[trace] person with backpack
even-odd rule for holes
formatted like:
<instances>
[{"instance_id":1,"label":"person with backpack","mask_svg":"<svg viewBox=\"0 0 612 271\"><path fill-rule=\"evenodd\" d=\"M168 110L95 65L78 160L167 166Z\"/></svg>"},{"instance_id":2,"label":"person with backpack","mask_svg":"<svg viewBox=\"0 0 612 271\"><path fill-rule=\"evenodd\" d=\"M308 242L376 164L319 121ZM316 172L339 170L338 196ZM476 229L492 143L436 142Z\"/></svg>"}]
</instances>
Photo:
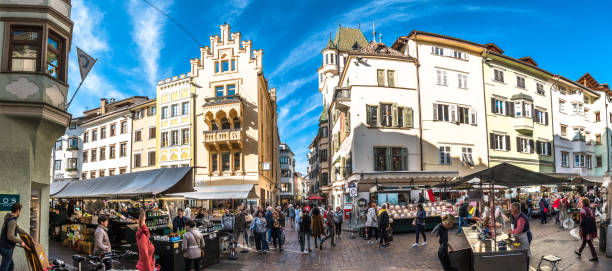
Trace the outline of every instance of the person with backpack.
<instances>
[{"instance_id":1,"label":"person with backpack","mask_svg":"<svg viewBox=\"0 0 612 271\"><path fill-rule=\"evenodd\" d=\"M336 233L336 237L339 238L341 233L342 225L344 217L344 213L341 209L340 207L336 207L336 212L335 210L333 218L334 220Z\"/></svg>"},{"instance_id":2,"label":"person with backpack","mask_svg":"<svg viewBox=\"0 0 612 271\"><path fill-rule=\"evenodd\" d=\"M381 209L378 214L378 224L380 236L379 241L379 247L388 247L390 244L387 236L390 225L390 221L389 216L387 209L387 205L383 204Z\"/></svg>"},{"instance_id":3,"label":"person with backpack","mask_svg":"<svg viewBox=\"0 0 612 271\"><path fill-rule=\"evenodd\" d=\"M456 233L457 236L460 236L462 233L462 227L467 226L468 224L466 221L466 219L468 215L468 206L469 204L463 200L461 200L458 214L459 216L458 225L458 229Z\"/></svg>"},{"instance_id":4,"label":"person with backpack","mask_svg":"<svg viewBox=\"0 0 612 271\"><path fill-rule=\"evenodd\" d=\"M225 231L229 232L233 234L234 230L235 221L235 217L231 213L229 209L226 209L224 214L223 215L221 220L222 226L222 230Z\"/></svg>"},{"instance_id":5,"label":"person with backpack","mask_svg":"<svg viewBox=\"0 0 612 271\"><path fill-rule=\"evenodd\" d=\"M260 210L256 214L256 216L251 223L250 230L254 232L254 237L256 249L259 252L264 252L264 253L268 252L268 247L266 239L267 228L266 226L267 222L264 216L264 212Z\"/></svg>"},{"instance_id":6,"label":"person with backpack","mask_svg":"<svg viewBox=\"0 0 612 271\"><path fill-rule=\"evenodd\" d=\"M203 249L205 245L205 241L200 233L197 229L193 220L188 220L185 225L186 232L183 236L182 247L183 254L185 261L185 270L190 271L193 264L195 271L200 271L200 260L204 257L202 249Z\"/></svg>"},{"instance_id":7,"label":"person with backpack","mask_svg":"<svg viewBox=\"0 0 612 271\"><path fill-rule=\"evenodd\" d=\"M593 245L593 239L597 238L597 233L596 222L595 218L594 213L590 206L590 200L585 196L582 200L582 207L580 211L580 219L579 230L582 241L580 248L574 253L580 256L587 243L592 255L591 261L598 261L598 257L596 253L595 249Z\"/></svg>"},{"instance_id":8,"label":"person with backpack","mask_svg":"<svg viewBox=\"0 0 612 271\"><path fill-rule=\"evenodd\" d=\"M13 203L11 207L11 212L6 214L4 220L1 232L0 239L0 255L2 256L2 260L0 266L0 270L5 271L12 271L14 268L14 263L12 257L15 246L19 246L23 248L27 248L25 244L16 234L25 234L26 232L18 226L17 220L20 215L22 207L21 203Z\"/></svg>"},{"instance_id":9,"label":"person with backpack","mask_svg":"<svg viewBox=\"0 0 612 271\"><path fill-rule=\"evenodd\" d=\"M422 244L423 246L427 244L426 240L425 229L426 221L425 223L426 216L426 212L424 209L422 204L418 204L417 207L417 215L414 219L414 224L416 231L416 242L411 246L416 247L417 247L419 242L419 233L422 234L423 238L423 242Z\"/></svg>"},{"instance_id":10,"label":"person with backpack","mask_svg":"<svg viewBox=\"0 0 612 271\"><path fill-rule=\"evenodd\" d=\"M311 250L310 243L312 229L311 231L311 219L308 212L305 207L304 210L300 215L298 221L298 237L301 251L305 254L309 254ZM308 250L306 250L305 244L306 242Z\"/></svg>"},{"instance_id":11,"label":"person with backpack","mask_svg":"<svg viewBox=\"0 0 612 271\"><path fill-rule=\"evenodd\" d=\"M372 203L370 208L368 208L366 216L366 220L365 224L366 228L366 239L368 240L368 244L372 244L372 242L370 239L373 235L377 240L378 238L378 230L377 232L378 224L378 219L376 213L376 203Z\"/></svg>"},{"instance_id":12,"label":"person with backpack","mask_svg":"<svg viewBox=\"0 0 612 271\"><path fill-rule=\"evenodd\" d=\"M321 247L323 243L326 239L331 239L331 245L335 247L335 236L336 232L334 218L334 213L332 205L330 204L326 213L325 214L325 223L327 230L327 235L323 240L321 243Z\"/></svg>"},{"instance_id":13,"label":"person with backpack","mask_svg":"<svg viewBox=\"0 0 612 271\"><path fill-rule=\"evenodd\" d=\"M442 265L444 271L453 271L457 269L451 267L450 260L449 251L453 251L452 247L448 241L448 230L454 226L454 217L451 215L446 215L442 217L442 222L435 226L432 231L432 235L439 236L439 242L438 257Z\"/></svg>"}]
</instances>

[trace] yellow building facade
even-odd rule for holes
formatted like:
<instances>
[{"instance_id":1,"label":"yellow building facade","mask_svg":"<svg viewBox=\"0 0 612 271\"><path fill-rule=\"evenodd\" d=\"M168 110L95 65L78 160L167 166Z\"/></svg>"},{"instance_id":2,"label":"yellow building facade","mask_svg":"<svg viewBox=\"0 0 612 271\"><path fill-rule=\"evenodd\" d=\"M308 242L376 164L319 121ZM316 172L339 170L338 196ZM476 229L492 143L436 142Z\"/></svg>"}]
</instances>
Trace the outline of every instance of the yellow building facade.
<instances>
[{"instance_id":1,"label":"yellow building facade","mask_svg":"<svg viewBox=\"0 0 612 271\"><path fill-rule=\"evenodd\" d=\"M140 104L133 106L130 110L133 120L131 133L132 137L132 143L131 168L130 172L135 172L154 169L156 168L157 160L157 105L157 99L152 99Z\"/></svg>"},{"instance_id":2,"label":"yellow building facade","mask_svg":"<svg viewBox=\"0 0 612 271\"><path fill-rule=\"evenodd\" d=\"M192 83L192 77L182 74L158 82L157 87L157 128L156 145L157 167L161 168L194 166L194 161L193 156L194 152L193 135L193 127L194 109L193 96L195 89Z\"/></svg>"}]
</instances>

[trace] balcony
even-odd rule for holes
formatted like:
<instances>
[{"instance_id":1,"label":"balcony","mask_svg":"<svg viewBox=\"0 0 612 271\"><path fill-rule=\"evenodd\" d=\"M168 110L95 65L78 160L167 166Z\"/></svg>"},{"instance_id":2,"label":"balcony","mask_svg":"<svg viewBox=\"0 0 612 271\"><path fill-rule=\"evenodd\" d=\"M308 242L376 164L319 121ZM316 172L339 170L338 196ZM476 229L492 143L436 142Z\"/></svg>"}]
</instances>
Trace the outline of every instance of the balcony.
<instances>
[{"instance_id":1,"label":"balcony","mask_svg":"<svg viewBox=\"0 0 612 271\"><path fill-rule=\"evenodd\" d=\"M205 102L203 106L205 114L212 118L217 117L221 113L232 117L236 116L240 117L242 115L243 103L242 98L238 95L231 95L229 96L213 97L209 98L205 98Z\"/></svg>"},{"instance_id":2,"label":"balcony","mask_svg":"<svg viewBox=\"0 0 612 271\"><path fill-rule=\"evenodd\" d=\"M68 148L65 153L66 154L66 158L78 158L79 156L79 152L78 148Z\"/></svg>"},{"instance_id":3,"label":"balcony","mask_svg":"<svg viewBox=\"0 0 612 271\"><path fill-rule=\"evenodd\" d=\"M522 134L529 135L533 134L534 124L534 122L532 118L522 117L518 117L513 120L513 125L515 130Z\"/></svg>"},{"instance_id":4,"label":"balcony","mask_svg":"<svg viewBox=\"0 0 612 271\"><path fill-rule=\"evenodd\" d=\"M79 171L75 168L68 168L65 170L67 178L75 178L79 177Z\"/></svg>"},{"instance_id":5,"label":"balcony","mask_svg":"<svg viewBox=\"0 0 612 271\"><path fill-rule=\"evenodd\" d=\"M229 129L231 130L208 131L204 131L204 145L212 145L229 144L236 143L241 144L243 139L242 129Z\"/></svg>"}]
</instances>

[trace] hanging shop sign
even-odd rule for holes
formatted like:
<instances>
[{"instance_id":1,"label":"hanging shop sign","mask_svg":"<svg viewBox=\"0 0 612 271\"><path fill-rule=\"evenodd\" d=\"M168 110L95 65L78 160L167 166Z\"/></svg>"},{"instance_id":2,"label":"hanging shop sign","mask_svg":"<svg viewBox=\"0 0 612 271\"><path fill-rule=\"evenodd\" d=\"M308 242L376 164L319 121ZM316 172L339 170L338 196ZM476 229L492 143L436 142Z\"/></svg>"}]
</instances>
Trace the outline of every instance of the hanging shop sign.
<instances>
[{"instance_id":1,"label":"hanging shop sign","mask_svg":"<svg viewBox=\"0 0 612 271\"><path fill-rule=\"evenodd\" d=\"M484 197L484 194L482 190L470 190L472 191L468 191L468 201L471 202L482 201Z\"/></svg>"},{"instance_id":2,"label":"hanging shop sign","mask_svg":"<svg viewBox=\"0 0 612 271\"><path fill-rule=\"evenodd\" d=\"M13 204L19 202L19 194L0 194L0 211L11 211L11 208Z\"/></svg>"}]
</instances>

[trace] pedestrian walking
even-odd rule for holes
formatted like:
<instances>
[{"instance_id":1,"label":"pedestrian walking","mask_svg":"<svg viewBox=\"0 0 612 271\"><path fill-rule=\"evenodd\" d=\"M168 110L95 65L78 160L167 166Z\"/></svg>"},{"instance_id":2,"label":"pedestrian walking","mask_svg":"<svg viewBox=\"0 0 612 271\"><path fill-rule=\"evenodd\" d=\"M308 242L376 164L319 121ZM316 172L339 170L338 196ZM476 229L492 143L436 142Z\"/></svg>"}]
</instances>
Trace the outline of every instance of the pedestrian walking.
<instances>
[{"instance_id":1,"label":"pedestrian walking","mask_svg":"<svg viewBox=\"0 0 612 271\"><path fill-rule=\"evenodd\" d=\"M541 224L543 224L547 223L547 216L549 211L549 207L547 199L546 201L547 195L543 195L541 199L540 197L539 204L541 221Z\"/></svg>"},{"instance_id":2,"label":"pedestrian walking","mask_svg":"<svg viewBox=\"0 0 612 271\"><path fill-rule=\"evenodd\" d=\"M253 231L256 249L258 252L262 252L266 253L268 251L268 247L266 239L267 228L266 226L267 222L264 216L263 211L257 211L256 216L251 223L250 230Z\"/></svg>"},{"instance_id":3,"label":"pedestrian walking","mask_svg":"<svg viewBox=\"0 0 612 271\"><path fill-rule=\"evenodd\" d=\"M18 234L26 234L26 232L17 225L17 220L20 215L22 207L21 203L13 203L11 207L11 212L6 214L4 220L0 236L0 255L2 256L2 260L0 266L0 271L13 271L14 267L13 254L15 246L19 246L23 248L27 248L25 244L18 236Z\"/></svg>"},{"instance_id":4,"label":"pedestrian walking","mask_svg":"<svg viewBox=\"0 0 612 271\"><path fill-rule=\"evenodd\" d=\"M324 235L325 229L324 230L323 219L320 209L318 208L313 208L311 214L312 212L311 219L311 227L315 248L320 247L321 250L322 248L322 240L321 236Z\"/></svg>"},{"instance_id":5,"label":"pedestrian walking","mask_svg":"<svg viewBox=\"0 0 612 271\"><path fill-rule=\"evenodd\" d=\"M295 209L295 226L296 232L298 228L299 230L299 225L300 221L299 220L301 219L302 209L301 211L299 204ZM304 210L306 210L305 207Z\"/></svg>"},{"instance_id":6,"label":"pedestrian walking","mask_svg":"<svg viewBox=\"0 0 612 271\"><path fill-rule=\"evenodd\" d=\"M222 226L222 230L231 233L229 234L233 234L234 230L235 221L235 217L231 213L229 209L225 209L225 213L222 215L221 222Z\"/></svg>"},{"instance_id":7,"label":"pedestrian walking","mask_svg":"<svg viewBox=\"0 0 612 271\"><path fill-rule=\"evenodd\" d=\"M203 257L202 250L205 246L205 242L201 234L195 226L195 222L190 220L191 221L187 221L185 227L186 231L183 236L182 247L183 255L185 262L185 271L191 271L192 264L195 270L196 271L200 271L200 261Z\"/></svg>"},{"instance_id":8,"label":"pedestrian walking","mask_svg":"<svg viewBox=\"0 0 612 271\"><path fill-rule=\"evenodd\" d=\"M267 226L267 242L270 243L272 242L271 230L272 224L272 213L273 209L270 205L266 208L266 212L264 216L266 220Z\"/></svg>"},{"instance_id":9,"label":"pedestrian walking","mask_svg":"<svg viewBox=\"0 0 612 271\"><path fill-rule=\"evenodd\" d=\"M443 267L444 271L453 271L457 269L451 267L449 253L449 251L453 251L452 246L448 242L448 230L454 226L454 219L451 215L447 215L442 218L442 222L440 223L431 231L434 236L439 236L439 242L438 257Z\"/></svg>"},{"instance_id":10,"label":"pedestrian walking","mask_svg":"<svg viewBox=\"0 0 612 271\"><path fill-rule=\"evenodd\" d=\"M368 244L372 244L371 237L375 235L375 240L378 239L378 218L376 212L377 212L375 203L372 203L366 214L366 224L365 222L366 230L366 239L368 240Z\"/></svg>"},{"instance_id":11,"label":"pedestrian walking","mask_svg":"<svg viewBox=\"0 0 612 271\"><path fill-rule=\"evenodd\" d=\"M139 222L139 226L136 235L139 259L136 268L140 271L154 271L155 267L154 257L154 253L155 249L149 238L150 238L150 233L145 223L146 219L146 215L144 209L140 208Z\"/></svg>"},{"instance_id":12,"label":"pedestrian walking","mask_svg":"<svg viewBox=\"0 0 612 271\"><path fill-rule=\"evenodd\" d=\"M296 211L293 205L291 204L289 204L288 213L289 223L291 227L291 229L295 229L296 221L295 223L295 218L296 216L295 211Z\"/></svg>"},{"instance_id":13,"label":"pedestrian walking","mask_svg":"<svg viewBox=\"0 0 612 271\"><path fill-rule=\"evenodd\" d=\"M185 206L184 215L187 219L191 220L192 218L192 214L191 210L189 206L189 204L186 204Z\"/></svg>"},{"instance_id":14,"label":"pedestrian walking","mask_svg":"<svg viewBox=\"0 0 612 271\"><path fill-rule=\"evenodd\" d=\"M531 218L533 210L533 203L532 196L530 195L528 195L528 198L526 200L527 210L528 208L527 215L528 219L531 220Z\"/></svg>"},{"instance_id":15,"label":"pedestrian walking","mask_svg":"<svg viewBox=\"0 0 612 271\"><path fill-rule=\"evenodd\" d=\"M234 240L236 243L238 247L239 245L239 240L242 235L243 237L243 246L247 247L248 243L248 235L246 229L246 212L243 208L239 208L235 217L234 218L235 225L234 226Z\"/></svg>"},{"instance_id":16,"label":"pedestrian walking","mask_svg":"<svg viewBox=\"0 0 612 271\"><path fill-rule=\"evenodd\" d=\"M98 226L94 234L94 255L100 256L104 254L112 253L110 241L107 232L108 230L108 223L109 223L107 215L101 215L98 219ZM110 259L103 262L107 270L110 270L112 266Z\"/></svg>"},{"instance_id":17,"label":"pedestrian walking","mask_svg":"<svg viewBox=\"0 0 612 271\"><path fill-rule=\"evenodd\" d=\"M331 239L331 245L335 247L335 234L336 234L334 218L334 211L332 205L329 205L326 214L325 222L327 235L321 243L321 247L324 241L328 239Z\"/></svg>"},{"instance_id":18,"label":"pedestrian walking","mask_svg":"<svg viewBox=\"0 0 612 271\"><path fill-rule=\"evenodd\" d=\"M379 247L385 247L389 246L389 239L387 235L390 227L390 220L389 215L387 209L387 205L383 204L381 209L378 214L378 218L379 236Z\"/></svg>"},{"instance_id":19,"label":"pedestrian walking","mask_svg":"<svg viewBox=\"0 0 612 271\"><path fill-rule=\"evenodd\" d=\"M311 219L308 212L305 208L298 219L299 226L297 227L298 231L298 237L300 245L300 248L303 254L307 254L311 252L310 241L312 232L311 229ZM307 245L307 251L305 246L305 245ZM316 246L316 241L315 244Z\"/></svg>"},{"instance_id":20,"label":"pedestrian walking","mask_svg":"<svg viewBox=\"0 0 612 271\"><path fill-rule=\"evenodd\" d=\"M561 198L559 194L553 203L552 207L554 212L555 212L555 224L557 225L561 224L560 220L560 216L559 212L560 208Z\"/></svg>"},{"instance_id":21,"label":"pedestrian walking","mask_svg":"<svg viewBox=\"0 0 612 271\"><path fill-rule=\"evenodd\" d=\"M574 252L579 256L580 256L587 243L592 255L591 261L598 261L598 257L596 253L595 249L593 245L593 241L597 236L596 220L595 219L594 212L590 206L590 200L585 196L582 200L582 207L580 211L580 218L579 231L582 241L580 248Z\"/></svg>"},{"instance_id":22,"label":"pedestrian walking","mask_svg":"<svg viewBox=\"0 0 612 271\"><path fill-rule=\"evenodd\" d=\"M462 232L462 227L468 226L468 224L466 221L466 219L468 215L468 210L469 204L463 200L460 200L460 206L458 212L459 217L458 224L458 229L456 233L457 236L460 236Z\"/></svg>"},{"instance_id":23,"label":"pedestrian walking","mask_svg":"<svg viewBox=\"0 0 612 271\"><path fill-rule=\"evenodd\" d=\"M339 238L342 230L342 225L344 218L344 213L341 209L340 207L336 207L336 210L334 214L334 220L336 233L336 237Z\"/></svg>"},{"instance_id":24,"label":"pedestrian walking","mask_svg":"<svg viewBox=\"0 0 612 271\"><path fill-rule=\"evenodd\" d=\"M519 249L526 250L528 258L527 261L527 271L529 268L529 258L531 257L530 244L532 240L532 234L530 230L530 226L529 221L526 215L522 213L520 208L520 204L516 203L511 203L511 211L513 218L512 229L507 232L508 235L515 235L516 239L520 244Z\"/></svg>"},{"instance_id":25,"label":"pedestrian walking","mask_svg":"<svg viewBox=\"0 0 612 271\"><path fill-rule=\"evenodd\" d=\"M426 212L424 209L422 204L418 204L417 207L417 215L415 219L413 221L413 225L415 226L416 232L416 242L411 246L416 247L417 247L419 242L419 233L422 234L423 238L423 243L420 245L425 245L428 243L426 242L425 227Z\"/></svg>"},{"instance_id":26,"label":"pedestrian walking","mask_svg":"<svg viewBox=\"0 0 612 271\"><path fill-rule=\"evenodd\" d=\"M283 251L282 246L281 240L282 228L281 226L282 220L278 211L273 211L272 220L272 224L271 231L273 243L273 248L277 248L279 251Z\"/></svg>"}]
</instances>

